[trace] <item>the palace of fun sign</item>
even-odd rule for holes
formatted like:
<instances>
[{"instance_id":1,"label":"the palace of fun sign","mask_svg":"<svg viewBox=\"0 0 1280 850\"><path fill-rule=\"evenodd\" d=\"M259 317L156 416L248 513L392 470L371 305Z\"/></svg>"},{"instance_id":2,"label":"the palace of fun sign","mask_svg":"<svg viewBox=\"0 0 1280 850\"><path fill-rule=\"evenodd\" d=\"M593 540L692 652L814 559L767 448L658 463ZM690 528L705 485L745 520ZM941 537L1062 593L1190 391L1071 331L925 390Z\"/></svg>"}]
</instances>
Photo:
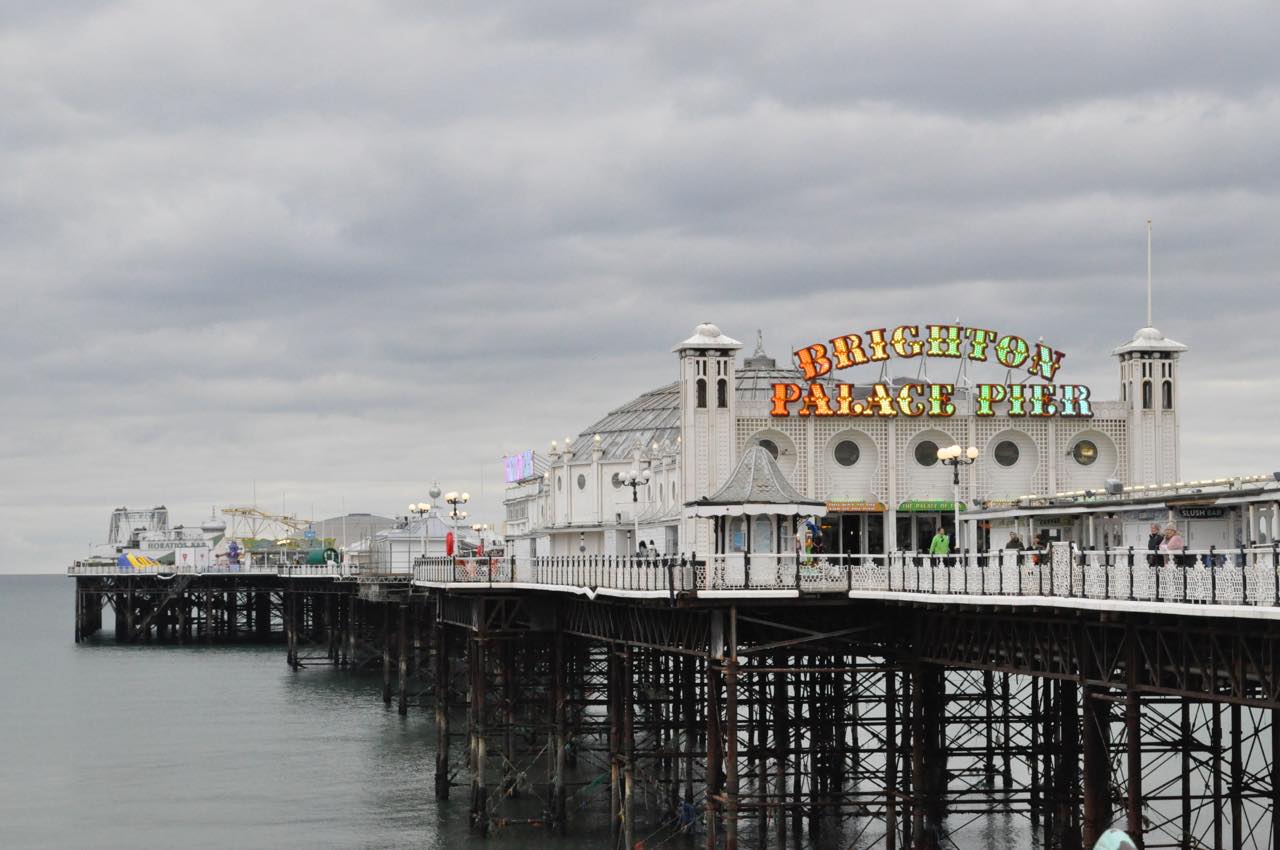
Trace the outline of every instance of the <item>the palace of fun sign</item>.
<instances>
[{"instance_id":1,"label":"the palace of fun sign","mask_svg":"<svg viewBox=\"0 0 1280 850\"><path fill-rule=\"evenodd\" d=\"M1004 405L1008 416L1092 418L1089 387L1080 384L1052 384L1066 354L1042 343L1030 344L1022 337L983 329L949 325L927 325L922 336L920 326L904 325L890 330L883 328L842 336L796 350L793 355L808 384L773 383L772 417L805 416L952 417L955 413L954 384L912 383L896 387L881 382L857 387L851 383L824 383L817 380L837 371L872 363L922 357L997 363L1011 370L1023 370L1038 381L1026 383L977 383L972 386L973 412L976 416L994 416L998 405Z\"/></svg>"}]
</instances>

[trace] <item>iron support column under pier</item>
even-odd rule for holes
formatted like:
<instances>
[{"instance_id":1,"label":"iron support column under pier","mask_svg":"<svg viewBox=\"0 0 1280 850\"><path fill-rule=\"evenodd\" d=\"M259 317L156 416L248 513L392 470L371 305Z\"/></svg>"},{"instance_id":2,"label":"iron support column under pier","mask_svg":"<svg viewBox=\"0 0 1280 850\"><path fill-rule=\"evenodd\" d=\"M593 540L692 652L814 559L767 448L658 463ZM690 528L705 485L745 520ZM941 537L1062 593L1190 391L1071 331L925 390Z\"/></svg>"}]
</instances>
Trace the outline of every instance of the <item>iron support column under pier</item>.
<instances>
[{"instance_id":1,"label":"iron support column under pier","mask_svg":"<svg viewBox=\"0 0 1280 850\"><path fill-rule=\"evenodd\" d=\"M739 783L737 759L738 741L738 704L737 685L738 675L736 653L736 606L730 608L728 619L728 638L724 660L725 702L725 780L724 798L726 850L738 850L738 805Z\"/></svg>"},{"instance_id":2,"label":"iron support column under pier","mask_svg":"<svg viewBox=\"0 0 1280 850\"><path fill-rule=\"evenodd\" d=\"M402 602L399 606L399 616L397 646L398 654L398 712L402 717L408 714L408 667L409 655L407 651L408 603Z\"/></svg>"},{"instance_id":3,"label":"iron support column under pier","mask_svg":"<svg viewBox=\"0 0 1280 850\"><path fill-rule=\"evenodd\" d=\"M1110 776L1109 747L1110 741L1110 696L1106 691L1095 686L1086 685L1083 690L1082 723L1081 731L1083 766L1083 846L1091 849L1111 823Z\"/></svg>"},{"instance_id":4,"label":"iron support column under pier","mask_svg":"<svg viewBox=\"0 0 1280 850\"><path fill-rule=\"evenodd\" d=\"M486 779L487 757L486 745L487 723L486 697L487 675L487 640L482 630L472 640L471 672L472 676L471 711L472 731L471 735L472 789L471 826L483 836L487 836L489 828L488 805L488 791Z\"/></svg>"},{"instance_id":5,"label":"iron support column under pier","mask_svg":"<svg viewBox=\"0 0 1280 850\"><path fill-rule=\"evenodd\" d=\"M609 753L610 813L611 835L616 838L620 833L622 825L622 798L620 752L621 748L622 724L621 712L622 708L620 666L617 647L611 643L606 646L606 699L608 706L609 722L608 741Z\"/></svg>"},{"instance_id":6,"label":"iron support column under pier","mask_svg":"<svg viewBox=\"0 0 1280 850\"><path fill-rule=\"evenodd\" d=\"M787 756L790 738L788 719L788 684L785 670L788 658L784 651L776 649L773 659L775 670L773 674L773 753L775 780L773 793L776 801L773 812L776 838L779 848L785 848L787 836L786 782L787 778Z\"/></svg>"},{"instance_id":7,"label":"iron support column under pier","mask_svg":"<svg viewBox=\"0 0 1280 850\"><path fill-rule=\"evenodd\" d=\"M623 682L621 690L623 702L623 762L624 766L623 789L623 826L624 846L630 848L635 846L634 809L635 759L634 698L633 649L628 643L624 649L622 671Z\"/></svg>"},{"instance_id":8,"label":"iron support column under pier","mask_svg":"<svg viewBox=\"0 0 1280 850\"><path fill-rule=\"evenodd\" d=\"M269 639L271 632L271 592L267 590L260 590L254 593L254 623L257 640L264 641Z\"/></svg>"},{"instance_id":9,"label":"iron support column under pier","mask_svg":"<svg viewBox=\"0 0 1280 850\"><path fill-rule=\"evenodd\" d=\"M945 811L946 769L946 755L942 744L944 695L943 672L937 665L917 662L912 668L913 724L912 756L913 814L913 837L915 850L938 850L941 845L943 815Z\"/></svg>"},{"instance_id":10,"label":"iron support column under pier","mask_svg":"<svg viewBox=\"0 0 1280 850\"><path fill-rule=\"evenodd\" d=\"M438 618L435 627L435 675L434 690L436 738L435 798L443 802L449 799L450 780L449 775L449 684L448 630Z\"/></svg>"},{"instance_id":11,"label":"iron support column under pier","mask_svg":"<svg viewBox=\"0 0 1280 850\"><path fill-rule=\"evenodd\" d=\"M710 616L711 645L707 665L707 687L705 700L706 722L705 817L706 850L717 850L717 836L720 829L720 807L718 803L723 787L723 775L721 762L720 691L721 672L718 666L724 658L723 614L719 611L713 611Z\"/></svg>"},{"instance_id":12,"label":"iron support column under pier","mask_svg":"<svg viewBox=\"0 0 1280 850\"><path fill-rule=\"evenodd\" d=\"M390 706L392 699L392 665L391 650L393 639L393 635L391 619L391 605L387 604L383 606L382 641L382 659L383 681L382 696L384 704Z\"/></svg>"},{"instance_id":13,"label":"iron support column under pier","mask_svg":"<svg viewBox=\"0 0 1280 850\"><path fill-rule=\"evenodd\" d=\"M361 608L357 593L353 592L349 598L349 611L346 634L348 646L349 663L352 668L359 669L360 665L357 653L357 635L360 625L360 618Z\"/></svg>"},{"instance_id":14,"label":"iron support column under pier","mask_svg":"<svg viewBox=\"0 0 1280 850\"><path fill-rule=\"evenodd\" d=\"M1059 747L1055 767L1055 794L1057 806L1054 821L1058 834L1058 845L1064 850L1081 850L1081 838L1078 800L1080 751L1079 718L1077 707L1077 683L1069 680L1060 680L1058 690Z\"/></svg>"},{"instance_id":15,"label":"iron support column under pier","mask_svg":"<svg viewBox=\"0 0 1280 850\"><path fill-rule=\"evenodd\" d=\"M1244 833L1243 791L1244 773L1241 724L1242 720L1242 707L1237 702L1230 705L1231 733L1230 792L1232 819L1231 850L1242 850Z\"/></svg>"},{"instance_id":16,"label":"iron support column under pier","mask_svg":"<svg viewBox=\"0 0 1280 850\"><path fill-rule=\"evenodd\" d=\"M1130 686L1125 695L1126 757L1128 790L1126 812L1126 831L1140 850L1144 847L1142 812L1142 772L1140 706L1138 693Z\"/></svg>"},{"instance_id":17,"label":"iron support column under pier","mask_svg":"<svg viewBox=\"0 0 1280 850\"><path fill-rule=\"evenodd\" d=\"M557 630L554 639L554 652L552 674L552 704L554 728L552 761L553 769L553 781L550 799L550 824L553 831L563 837L567 832L565 778L567 739L567 702L564 642L565 638L562 631Z\"/></svg>"},{"instance_id":18,"label":"iron support column under pier","mask_svg":"<svg viewBox=\"0 0 1280 850\"><path fill-rule=\"evenodd\" d=\"M283 593L283 615L287 644L287 663L292 668L297 669L299 665L297 660L296 599L297 593L286 589Z\"/></svg>"},{"instance_id":19,"label":"iron support column under pier","mask_svg":"<svg viewBox=\"0 0 1280 850\"><path fill-rule=\"evenodd\" d=\"M500 644L501 676L502 692L503 760L500 796L511 797L516 795L517 775L516 769L515 672L514 654L512 641L506 640Z\"/></svg>"},{"instance_id":20,"label":"iron support column under pier","mask_svg":"<svg viewBox=\"0 0 1280 850\"><path fill-rule=\"evenodd\" d=\"M897 670L890 669L884 673L885 693L885 785L886 819L885 845L887 850L897 850L898 829L897 744Z\"/></svg>"},{"instance_id":21,"label":"iron support column under pier","mask_svg":"<svg viewBox=\"0 0 1280 850\"><path fill-rule=\"evenodd\" d=\"M1270 809L1272 831L1271 848L1280 848L1280 709L1270 709L1271 726L1270 730L1271 758L1268 772L1270 777L1271 789Z\"/></svg>"}]
</instances>

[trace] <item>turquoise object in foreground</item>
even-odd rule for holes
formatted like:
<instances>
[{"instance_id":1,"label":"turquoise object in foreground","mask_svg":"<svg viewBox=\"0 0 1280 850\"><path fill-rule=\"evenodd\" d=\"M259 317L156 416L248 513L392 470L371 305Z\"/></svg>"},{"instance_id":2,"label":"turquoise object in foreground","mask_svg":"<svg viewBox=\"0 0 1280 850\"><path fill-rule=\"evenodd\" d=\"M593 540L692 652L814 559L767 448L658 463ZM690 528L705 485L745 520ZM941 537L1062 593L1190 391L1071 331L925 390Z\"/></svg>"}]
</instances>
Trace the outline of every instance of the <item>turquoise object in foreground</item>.
<instances>
[{"instance_id":1,"label":"turquoise object in foreground","mask_svg":"<svg viewBox=\"0 0 1280 850\"><path fill-rule=\"evenodd\" d=\"M1105 832L1094 845L1094 850L1137 850L1136 844L1129 837L1126 833L1120 830L1113 829Z\"/></svg>"}]
</instances>

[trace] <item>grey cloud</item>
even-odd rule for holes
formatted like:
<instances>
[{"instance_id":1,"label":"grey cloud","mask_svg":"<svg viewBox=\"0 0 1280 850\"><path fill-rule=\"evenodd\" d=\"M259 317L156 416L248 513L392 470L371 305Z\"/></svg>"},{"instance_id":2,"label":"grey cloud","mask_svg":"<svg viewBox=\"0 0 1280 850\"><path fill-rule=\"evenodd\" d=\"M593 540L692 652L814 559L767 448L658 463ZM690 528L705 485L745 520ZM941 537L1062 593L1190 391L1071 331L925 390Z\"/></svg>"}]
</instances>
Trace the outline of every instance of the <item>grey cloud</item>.
<instances>
[{"instance_id":1,"label":"grey cloud","mask_svg":"<svg viewBox=\"0 0 1280 850\"><path fill-rule=\"evenodd\" d=\"M452 5L431 11L403 2L317 9L311 4L9 3L0 43L0 301L0 393L9 411L0 427L0 501L12 520L0 533L1 570L56 569L103 532L112 505L168 502L182 521L258 491L263 501L331 514L343 507L393 513L436 480L477 493L476 512L500 520L500 455L578 433L608 409L675 377L671 346L705 318L747 342L762 327L770 353L866 327L953 319L1043 337L1068 352L1068 374L1110 396L1116 369L1107 353L1144 319L1145 218L1156 219L1157 326L1193 347L1184 364L1184 459L1194 477L1280 465L1270 378L1280 361L1265 343L1276 324L1280 64L1270 43L1277 16L1271 5L1025 8L993 2L952 7L753 4L557 2ZM1226 422L1214 410L1245 393L1257 399L1249 415Z\"/></svg>"}]
</instances>

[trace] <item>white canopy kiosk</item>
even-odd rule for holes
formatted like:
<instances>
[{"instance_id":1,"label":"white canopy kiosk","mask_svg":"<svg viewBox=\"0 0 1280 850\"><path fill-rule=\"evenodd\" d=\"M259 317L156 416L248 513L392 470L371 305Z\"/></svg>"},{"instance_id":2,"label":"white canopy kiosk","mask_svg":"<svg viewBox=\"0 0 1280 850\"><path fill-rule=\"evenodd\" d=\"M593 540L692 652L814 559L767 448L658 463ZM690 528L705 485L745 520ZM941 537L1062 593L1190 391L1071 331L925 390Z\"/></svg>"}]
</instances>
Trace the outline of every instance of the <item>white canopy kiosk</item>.
<instances>
[{"instance_id":1,"label":"white canopy kiosk","mask_svg":"<svg viewBox=\"0 0 1280 850\"><path fill-rule=\"evenodd\" d=\"M751 575L748 571L752 556L777 564L780 556L794 557L798 517L826 515L825 502L807 498L796 490L785 477L769 452L758 444L747 449L727 481L713 495L685 504L685 517L712 518L714 529L714 555L723 560L726 575Z\"/></svg>"}]
</instances>

